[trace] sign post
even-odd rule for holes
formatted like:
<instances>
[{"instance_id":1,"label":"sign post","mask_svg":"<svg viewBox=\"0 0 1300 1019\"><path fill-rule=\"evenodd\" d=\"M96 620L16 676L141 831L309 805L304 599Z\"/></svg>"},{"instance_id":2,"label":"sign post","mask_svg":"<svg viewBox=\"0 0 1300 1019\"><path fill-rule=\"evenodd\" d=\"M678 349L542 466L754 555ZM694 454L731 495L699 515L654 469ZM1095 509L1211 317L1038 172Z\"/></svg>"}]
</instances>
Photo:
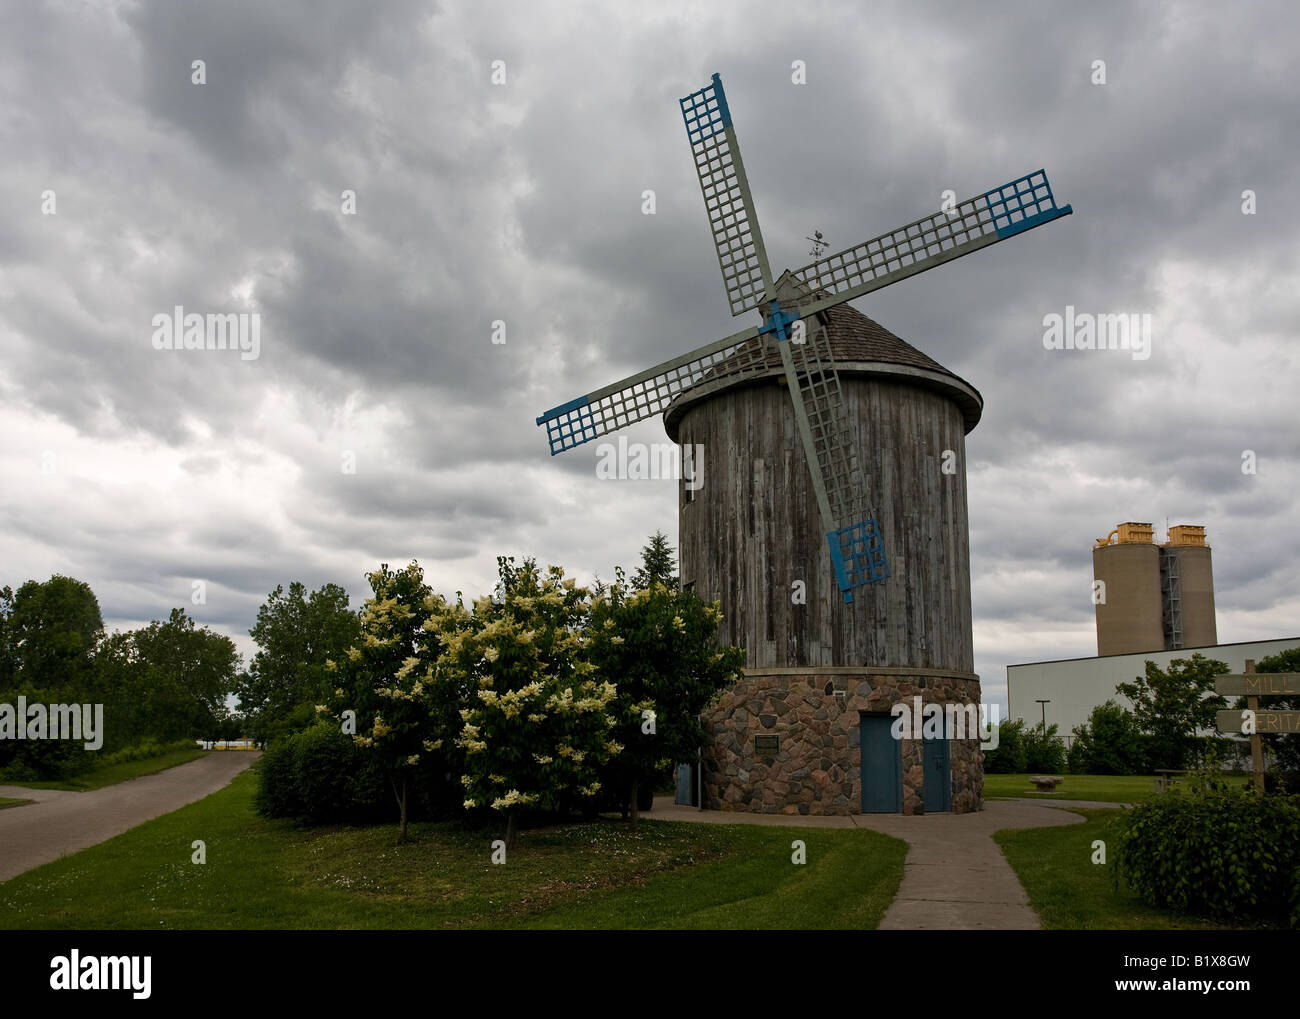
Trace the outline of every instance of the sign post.
<instances>
[{"instance_id":1,"label":"sign post","mask_svg":"<svg viewBox=\"0 0 1300 1019\"><path fill-rule=\"evenodd\" d=\"M1300 732L1300 711L1259 711L1259 696L1300 695L1300 673L1256 673L1254 660L1247 659L1244 674L1226 674L1216 677L1215 692L1224 695L1247 696L1247 708L1253 720L1250 734L1253 776L1256 789L1263 793L1264 778L1261 731L1276 732ZM1244 721L1240 710L1219 710L1216 717L1217 728L1225 732L1242 732Z\"/></svg>"},{"instance_id":2,"label":"sign post","mask_svg":"<svg viewBox=\"0 0 1300 1019\"><path fill-rule=\"evenodd\" d=\"M1262 794L1265 788L1263 768L1262 741L1256 724L1251 735L1251 744L1252 766L1256 791ZM1259 702L1257 696L1247 696L1247 707L1258 720L1258 706ZM1253 659L1247 659L1244 664L1246 676L1252 676L1255 671L1255 663Z\"/></svg>"}]
</instances>

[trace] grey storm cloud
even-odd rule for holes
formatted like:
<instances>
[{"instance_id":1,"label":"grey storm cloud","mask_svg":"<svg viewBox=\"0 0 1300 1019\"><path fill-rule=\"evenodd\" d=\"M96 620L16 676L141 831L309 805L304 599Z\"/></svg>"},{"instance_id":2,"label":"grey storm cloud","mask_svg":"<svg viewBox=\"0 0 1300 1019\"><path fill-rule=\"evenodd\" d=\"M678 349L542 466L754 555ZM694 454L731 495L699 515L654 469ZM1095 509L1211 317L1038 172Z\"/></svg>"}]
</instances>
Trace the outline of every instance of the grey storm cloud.
<instances>
[{"instance_id":1,"label":"grey storm cloud","mask_svg":"<svg viewBox=\"0 0 1300 1019\"><path fill-rule=\"evenodd\" d=\"M490 591L497 554L534 555L587 579L630 564L654 529L677 533L673 484L599 481L592 446L551 458L535 417L545 409L753 323L729 316L676 100L722 72L773 265L802 266L815 228L838 250L935 210L949 188L961 199L1043 166L1073 218L864 298L857 307L976 386L987 404L967 446L977 669L997 700L1008 662L1092 653L1091 543L1123 519L1205 523L1213 548L1222 641L1296 634L1296 338L1300 309L1299 197L1293 185L1300 92L1292 51L1300 14L1290 3L1091 4L822 3L813 17L784 4L619 6L563 3L141 2L10 6L0 12L0 141L8 157L0 168L0 443L3 584L63 571L91 583L112 626L163 618L175 604L241 641L276 584L342 582L359 603L367 569L418 557L439 590ZM174 310L260 315L261 355L152 349L152 320ZM1044 348L1045 316L1077 312L1152 316L1151 356ZM633 441L664 441L654 420L628 431ZM188 601L194 580L209 584L206 605ZM791 84L792 61L806 62L807 85ZM57 215L42 215L43 192L57 193ZM193 60L205 61L206 85L191 84Z\"/></svg>"}]
</instances>

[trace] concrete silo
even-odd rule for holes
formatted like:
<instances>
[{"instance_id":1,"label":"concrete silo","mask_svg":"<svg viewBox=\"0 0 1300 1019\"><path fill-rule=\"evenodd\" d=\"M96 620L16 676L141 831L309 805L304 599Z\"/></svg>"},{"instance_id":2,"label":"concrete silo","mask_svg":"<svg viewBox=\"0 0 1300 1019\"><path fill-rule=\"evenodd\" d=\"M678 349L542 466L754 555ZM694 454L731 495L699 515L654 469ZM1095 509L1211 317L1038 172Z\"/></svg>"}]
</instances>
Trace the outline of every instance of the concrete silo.
<instances>
[{"instance_id":1,"label":"concrete silo","mask_svg":"<svg viewBox=\"0 0 1300 1019\"><path fill-rule=\"evenodd\" d=\"M1169 528L1166 544L1155 545L1151 523L1125 522L1099 541L1093 551L1094 581L1102 583L1095 596L1098 655L1112 655L1217 645L1211 557L1202 525L1179 525Z\"/></svg>"}]
</instances>

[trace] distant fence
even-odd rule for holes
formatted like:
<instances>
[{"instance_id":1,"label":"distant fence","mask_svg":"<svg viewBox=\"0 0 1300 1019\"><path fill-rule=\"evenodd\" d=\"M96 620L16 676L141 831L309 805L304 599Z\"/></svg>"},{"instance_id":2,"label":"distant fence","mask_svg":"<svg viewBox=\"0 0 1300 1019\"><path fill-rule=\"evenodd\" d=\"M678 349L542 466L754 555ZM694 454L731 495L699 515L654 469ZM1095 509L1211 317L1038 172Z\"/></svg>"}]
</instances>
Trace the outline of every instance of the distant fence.
<instances>
[{"instance_id":1,"label":"distant fence","mask_svg":"<svg viewBox=\"0 0 1300 1019\"><path fill-rule=\"evenodd\" d=\"M256 748L253 740L243 739L245 740L221 741L196 741L197 745L205 750L229 750L233 751L250 750L255 750Z\"/></svg>"}]
</instances>

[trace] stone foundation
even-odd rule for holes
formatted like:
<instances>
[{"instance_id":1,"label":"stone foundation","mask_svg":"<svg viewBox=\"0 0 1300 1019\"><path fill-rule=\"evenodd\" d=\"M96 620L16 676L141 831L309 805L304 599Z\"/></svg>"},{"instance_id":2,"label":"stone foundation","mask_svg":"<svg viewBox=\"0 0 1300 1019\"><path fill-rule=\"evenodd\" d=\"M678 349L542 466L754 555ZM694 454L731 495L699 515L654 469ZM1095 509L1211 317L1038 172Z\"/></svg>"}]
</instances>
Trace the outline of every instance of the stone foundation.
<instances>
[{"instance_id":1,"label":"stone foundation","mask_svg":"<svg viewBox=\"0 0 1300 1019\"><path fill-rule=\"evenodd\" d=\"M913 709L917 695L924 704L979 704L978 676L932 669L879 668L747 669L746 678L703 715L709 737L701 761L703 806L709 809L805 815L861 813L862 799L859 719L863 713L888 714L893 704L904 703ZM982 808L983 754L977 732L971 739L950 740L951 811L957 814ZM901 739L902 814L925 813L921 739ZM756 737L778 737L778 749L757 749Z\"/></svg>"}]
</instances>

